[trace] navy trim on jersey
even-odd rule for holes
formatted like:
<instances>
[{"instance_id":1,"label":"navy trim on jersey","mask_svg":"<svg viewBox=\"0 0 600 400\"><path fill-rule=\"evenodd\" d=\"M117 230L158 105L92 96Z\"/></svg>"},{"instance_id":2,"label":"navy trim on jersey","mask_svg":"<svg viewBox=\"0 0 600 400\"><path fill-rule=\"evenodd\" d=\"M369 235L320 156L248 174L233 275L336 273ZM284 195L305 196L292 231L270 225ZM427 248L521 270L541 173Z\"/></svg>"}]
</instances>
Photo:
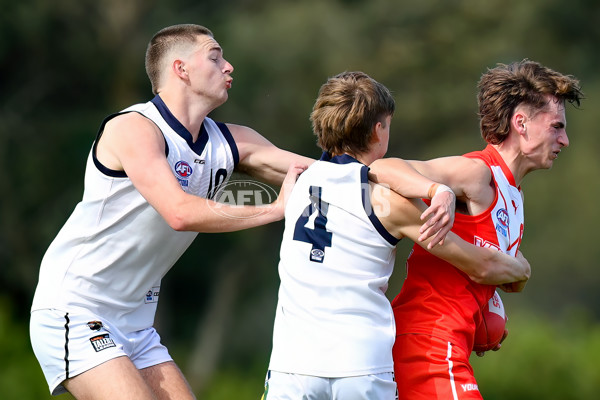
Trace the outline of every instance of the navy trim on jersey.
<instances>
[{"instance_id":1,"label":"navy trim on jersey","mask_svg":"<svg viewBox=\"0 0 600 400\"><path fill-rule=\"evenodd\" d=\"M114 170L106 167L98 160L96 156L97 150L97 144L104 131L104 128L107 122L117 116L126 114L130 112L137 112L141 115L147 118L146 116L141 113L137 111L129 111L127 112L121 112L112 114L106 117L102 122L96 136L96 139L93 144L92 153L92 158L95 165L98 170L102 173L108 176L116 178L126 178L128 177L125 171L118 170ZM168 144L163 133L163 138L165 142L165 156L168 156L169 150Z\"/></svg>"},{"instance_id":2,"label":"navy trim on jersey","mask_svg":"<svg viewBox=\"0 0 600 400\"><path fill-rule=\"evenodd\" d=\"M344 154L337 156L332 157L328 152L324 152L321 156L320 161L326 161L331 162L335 164L347 164L355 162L358 163L360 162L353 157L347 154Z\"/></svg>"},{"instance_id":3,"label":"navy trim on jersey","mask_svg":"<svg viewBox=\"0 0 600 400\"><path fill-rule=\"evenodd\" d=\"M183 138L191 149L197 154L202 154L209 140L209 136L203 123L201 126L198 139L194 142L191 134L171 112L158 94L151 101L155 106L164 120L179 136Z\"/></svg>"},{"instance_id":4,"label":"navy trim on jersey","mask_svg":"<svg viewBox=\"0 0 600 400\"><path fill-rule=\"evenodd\" d=\"M106 167L98 160L96 156L97 150L97 144L104 131L106 123L115 117L122 114L120 113L115 113L106 117L102 122L96 136L96 139L93 144L92 153L92 158L95 165L97 169L105 175L117 178L127 178L125 171L119 171L110 169Z\"/></svg>"},{"instance_id":5,"label":"navy trim on jersey","mask_svg":"<svg viewBox=\"0 0 600 400\"><path fill-rule=\"evenodd\" d=\"M221 131L224 137L227 141L229 144L232 154L234 161L234 167L238 165L239 161L239 152L233 136L228 128L225 123L215 121L215 122Z\"/></svg>"},{"instance_id":6,"label":"navy trim on jersey","mask_svg":"<svg viewBox=\"0 0 600 400\"><path fill-rule=\"evenodd\" d=\"M371 203L369 192L368 173L369 169L367 166L363 165L361 169L362 200L364 209L371 222L380 235L390 244L395 246L400 240L388 232L373 211L373 207ZM332 157L329 153L323 151L320 161L327 161L338 164L348 164L354 162L361 163L353 157L347 154Z\"/></svg>"},{"instance_id":7,"label":"navy trim on jersey","mask_svg":"<svg viewBox=\"0 0 600 400\"><path fill-rule=\"evenodd\" d=\"M397 245L400 240L389 233L378 218L373 211L373 207L371 203L369 192L368 173L369 169L367 166L363 166L361 169L362 194L363 206L371 222L381 236L393 246Z\"/></svg>"}]
</instances>

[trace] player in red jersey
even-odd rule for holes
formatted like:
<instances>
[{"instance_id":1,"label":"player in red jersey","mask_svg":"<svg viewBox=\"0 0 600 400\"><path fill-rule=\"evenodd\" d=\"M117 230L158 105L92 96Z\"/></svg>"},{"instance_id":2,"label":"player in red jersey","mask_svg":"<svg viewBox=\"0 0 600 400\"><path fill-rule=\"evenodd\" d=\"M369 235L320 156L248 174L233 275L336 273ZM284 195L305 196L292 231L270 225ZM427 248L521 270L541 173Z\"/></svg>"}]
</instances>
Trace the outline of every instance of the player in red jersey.
<instances>
[{"instance_id":1,"label":"player in red jersey","mask_svg":"<svg viewBox=\"0 0 600 400\"><path fill-rule=\"evenodd\" d=\"M481 134L488 144L485 149L463 155L410 163L420 172L433 180L450 186L456 194L457 202L453 231L464 239L480 246L491 247L512 255L517 255L523 232L523 199L520 184L525 175L536 169L550 169L561 150L569 145L566 129L565 102L579 104L583 96L576 78L556 72L533 61L524 60L507 65L500 64L482 75L478 85L478 97ZM393 350L395 374L401 399L482 399L468 359L473 348L475 330L481 319L481 310L491 297L498 284L504 291L521 291L526 282L504 282L487 280L485 271L461 271L415 245L407 261L407 276L400 293L393 301L397 337ZM371 165L371 171L378 180L394 182L394 159L382 159Z\"/></svg>"}]
</instances>

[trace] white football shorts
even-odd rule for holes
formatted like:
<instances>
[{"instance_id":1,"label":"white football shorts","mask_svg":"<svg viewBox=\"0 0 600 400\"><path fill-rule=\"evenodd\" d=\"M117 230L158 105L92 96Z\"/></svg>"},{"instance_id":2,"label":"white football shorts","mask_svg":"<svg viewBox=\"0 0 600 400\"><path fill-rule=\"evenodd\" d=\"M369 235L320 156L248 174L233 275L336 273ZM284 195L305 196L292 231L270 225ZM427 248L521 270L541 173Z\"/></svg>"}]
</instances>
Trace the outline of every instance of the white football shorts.
<instances>
[{"instance_id":1,"label":"white football shorts","mask_svg":"<svg viewBox=\"0 0 600 400\"><path fill-rule=\"evenodd\" d=\"M71 378L107 361L122 356L128 356L137 369L141 369L172 360L166 347L160 343L160 337L153 327L123 335L110 321L79 311L75 313L69 313L53 309L32 311L30 321L30 337L33 350L40 364L53 396L67 392L61 383L66 379Z\"/></svg>"},{"instance_id":2,"label":"white football shorts","mask_svg":"<svg viewBox=\"0 0 600 400\"><path fill-rule=\"evenodd\" d=\"M398 400L397 386L392 372L350 377L332 378L327 378L297 374L283 373L275 371L268 371L265 383L265 391L261 400L284 400L303 399L326 400Z\"/></svg>"}]
</instances>

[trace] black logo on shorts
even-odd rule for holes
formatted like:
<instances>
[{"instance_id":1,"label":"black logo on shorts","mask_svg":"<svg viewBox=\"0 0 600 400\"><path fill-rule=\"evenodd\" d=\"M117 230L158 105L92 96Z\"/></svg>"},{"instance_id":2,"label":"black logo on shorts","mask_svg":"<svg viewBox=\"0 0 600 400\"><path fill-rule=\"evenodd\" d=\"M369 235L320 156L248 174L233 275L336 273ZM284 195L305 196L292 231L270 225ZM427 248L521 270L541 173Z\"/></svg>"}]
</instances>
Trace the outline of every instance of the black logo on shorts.
<instances>
[{"instance_id":1,"label":"black logo on shorts","mask_svg":"<svg viewBox=\"0 0 600 400\"><path fill-rule=\"evenodd\" d=\"M95 336L89 339L95 351L98 352L106 349L112 347L116 347L115 343L114 342L109 336L109 334L105 334L101 335Z\"/></svg>"},{"instance_id":2,"label":"black logo on shorts","mask_svg":"<svg viewBox=\"0 0 600 400\"><path fill-rule=\"evenodd\" d=\"M99 330L103 327L103 323L100 321L89 321L88 323L87 321L87 325L91 330L95 331Z\"/></svg>"}]
</instances>

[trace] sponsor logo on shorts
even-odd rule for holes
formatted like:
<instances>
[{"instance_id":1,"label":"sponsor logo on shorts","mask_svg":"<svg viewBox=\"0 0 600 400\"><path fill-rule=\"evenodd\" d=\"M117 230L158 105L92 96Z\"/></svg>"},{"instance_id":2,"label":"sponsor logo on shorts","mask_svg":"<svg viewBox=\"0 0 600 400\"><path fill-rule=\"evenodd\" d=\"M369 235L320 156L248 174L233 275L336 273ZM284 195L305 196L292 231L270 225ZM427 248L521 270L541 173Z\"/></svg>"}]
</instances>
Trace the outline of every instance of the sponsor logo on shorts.
<instances>
[{"instance_id":1,"label":"sponsor logo on shorts","mask_svg":"<svg viewBox=\"0 0 600 400\"><path fill-rule=\"evenodd\" d=\"M478 391L478 385L476 384L472 384L468 383L470 384L461 384L461 386L463 390L463 392L474 391Z\"/></svg>"},{"instance_id":2,"label":"sponsor logo on shorts","mask_svg":"<svg viewBox=\"0 0 600 400\"><path fill-rule=\"evenodd\" d=\"M160 289L160 287L153 287L153 288L149 290L146 292L144 300L146 304L151 303L157 303L159 299Z\"/></svg>"},{"instance_id":3,"label":"sponsor logo on shorts","mask_svg":"<svg viewBox=\"0 0 600 400\"><path fill-rule=\"evenodd\" d=\"M88 324L87 325L91 330L96 331L100 330L103 326L103 323L100 321L90 321L86 323Z\"/></svg>"},{"instance_id":4,"label":"sponsor logo on shorts","mask_svg":"<svg viewBox=\"0 0 600 400\"><path fill-rule=\"evenodd\" d=\"M116 346L114 342L109 336L109 334L104 334L96 336L95 336L89 339L95 351L98 352L106 349L111 347L115 347Z\"/></svg>"}]
</instances>

